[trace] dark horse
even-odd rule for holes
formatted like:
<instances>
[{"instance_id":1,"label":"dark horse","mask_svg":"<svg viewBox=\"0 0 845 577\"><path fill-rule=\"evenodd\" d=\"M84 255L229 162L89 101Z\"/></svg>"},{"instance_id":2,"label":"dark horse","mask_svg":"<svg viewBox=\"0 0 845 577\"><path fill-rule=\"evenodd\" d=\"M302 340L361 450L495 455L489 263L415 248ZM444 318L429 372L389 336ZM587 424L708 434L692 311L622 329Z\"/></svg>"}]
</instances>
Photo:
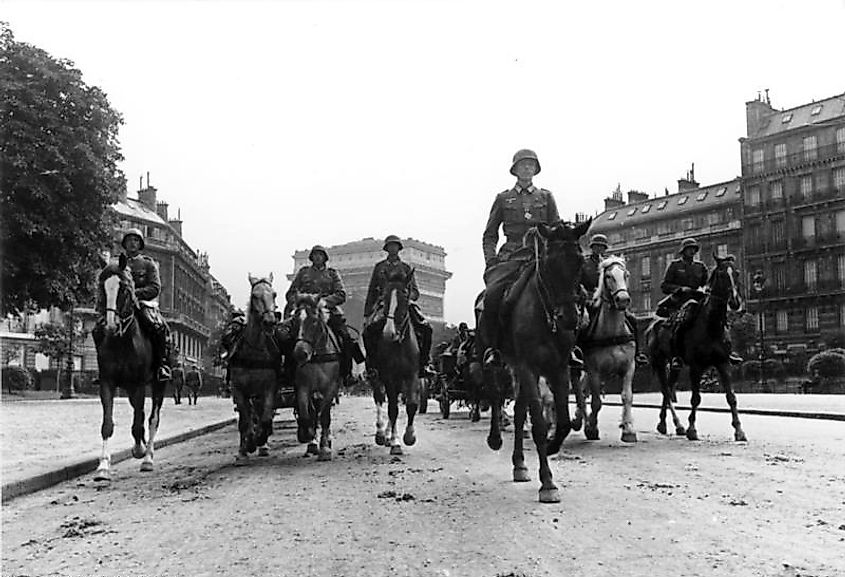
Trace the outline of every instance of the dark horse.
<instances>
[{"instance_id":1,"label":"dark horse","mask_svg":"<svg viewBox=\"0 0 845 577\"><path fill-rule=\"evenodd\" d=\"M330 312L321 299L309 294L298 295L294 316L298 325L296 341L293 350L293 357L296 362L295 379L295 387L297 395L298 442L308 443L307 454L318 454L318 460L332 460L331 407L338 393L341 378L339 354L341 349L337 336L329 329L328 322ZM318 422L321 428L319 446L314 442Z\"/></svg>"},{"instance_id":2,"label":"dark horse","mask_svg":"<svg viewBox=\"0 0 845 577\"><path fill-rule=\"evenodd\" d=\"M121 255L118 264L107 264L99 275L100 301L105 303L106 316L102 334L95 339L99 371L99 390L103 413L101 432L103 443L99 465L94 477L97 481L110 480L111 453L107 444L114 431L113 412L114 397L118 386L125 390L133 410L132 434L135 443L132 449L133 458L142 458L141 471L153 471L154 443L160 420L160 411L164 400L166 383L154 379L152 345L148 336L142 332L136 314L138 303L131 271L127 269L126 255ZM149 418L149 439L145 439L144 412L145 395L147 386L152 386L152 406Z\"/></svg>"},{"instance_id":3,"label":"dark horse","mask_svg":"<svg viewBox=\"0 0 845 577\"><path fill-rule=\"evenodd\" d=\"M730 347L725 335L728 307L735 311L741 308L742 302L738 288L738 272L734 267L733 257L719 258L714 255L716 264L710 273L704 297L683 335L683 359L690 369L691 399L691 412L689 418L689 426L685 432L678 418L673 403L678 371L667 368L674 353L671 344L671 331L663 319L657 319L647 328L646 335L651 364L660 382L663 400L657 429L662 435L666 433L665 417L668 409L672 414L678 435L686 433L688 440L699 440L695 426L696 412L701 400L700 389L702 373L714 366L719 375L732 415L732 424L735 430L735 441L747 441L746 436L741 426L728 368Z\"/></svg>"},{"instance_id":4,"label":"dark horse","mask_svg":"<svg viewBox=\"0 0 845 577\"><path fill-rule=\"evenodd\" d=\"M247 321L241 340L230 358L229 369L233 399L239 415L240 442L235 464L246 464L249 454L261 447L260 455L267 455L265 444L272 431L276 383L281 364L281 352L275 336L276 318L275 291L272 286L273 274L266 277L249 277L251 292Z\"/></svg>"},{"instance_id":5,"label":"dark horse","mask_svg":"<svg viewBox=\"0 0 845 577\"><path fill-rule=\"evenodd\" d=\"M578 240L589 228L591 220L574 226L569 223L560 221L550 226L541 223L534 234L531 230L525 239L532 245L536 254L531 275L520 294L516 296L505 327L502 353L504 361L514 375L514 447L512 457L514 482L529 481L523 453L523 430L527 411L531 411L532 435L538 454L541 485L539 496L540 502L559 502L560 498L546 457L557 452L571 429L568 400L570 389L569 357L574 343L578 315L576 300L583 260ZM545 378L554 397L556 419L554 436L547 440L548 428L544 418L538 382L540 376ZM497 451L502 443L500 424L501 404L493 402L488 446Z\"/></svg>"},{"instance_id":6,"label":"dark horse","mask_svg":"<svg viewBox=\"0 0 845 577\"><path fill-rule=\"evenodd\" d=\"M396 433L396 426L399 410L399 394L403 395L406 407L407 423L403 439L404 445L411 446L415 444L416 438L413 422L419 405L420 382L418 377L419 357L419 349L415 333L411 325L409 311L409 293L413 270L407 277L401 269L391 273L386 286L384 305L385 316L380 336L375 355L378 369L377 383L373 383L377 412L376 429L376 444L390 446L390 455L401 455L403 452ZM385 427L382 412L382 407L385 395L388 405L388 417L389 425Z\"/></svg>"}]
</instances>

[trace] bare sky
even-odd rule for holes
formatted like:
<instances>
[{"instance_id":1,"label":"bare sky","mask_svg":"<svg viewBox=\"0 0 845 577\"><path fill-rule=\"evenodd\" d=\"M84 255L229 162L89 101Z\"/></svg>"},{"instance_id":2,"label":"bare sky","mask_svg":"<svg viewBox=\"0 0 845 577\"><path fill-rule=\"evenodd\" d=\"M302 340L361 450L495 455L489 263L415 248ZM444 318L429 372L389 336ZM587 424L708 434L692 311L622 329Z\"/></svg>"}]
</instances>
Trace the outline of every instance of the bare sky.
<instances>
[{"instance_id":1,"label":"bare sky","mask_svg":"<svg viewBox=\"0 0 845 577\"><path fill-rule=\"evenodd\" d=\"M149 171L160 198L182 213L184 236L192 247L208 252L213 273L241 305L248 295L247 274L274 272L279 293L287 288L294 250L396 233L444 246L452 279L447 282L446 320L453 323L470 318L473 298L483 286L481 235L495 194L514 184L508 172L512 153L525 146L537 151L543 168L535 183L554 192L563 219L601 211L604 197L618 185L655 194L672 191L694 161L697 180L706 186L740 175L739 138L745 134L744 103L768 87L775 108L786 108L845 92L842 33L845 28L844 0L599 1L595 2L393 1L34 1L0 0L0 20L8 22L17 38L75 62L88 84L100 86L126 121L120 132L130 196L137 190L139 176Z\"/></svg>"}]
</instances>

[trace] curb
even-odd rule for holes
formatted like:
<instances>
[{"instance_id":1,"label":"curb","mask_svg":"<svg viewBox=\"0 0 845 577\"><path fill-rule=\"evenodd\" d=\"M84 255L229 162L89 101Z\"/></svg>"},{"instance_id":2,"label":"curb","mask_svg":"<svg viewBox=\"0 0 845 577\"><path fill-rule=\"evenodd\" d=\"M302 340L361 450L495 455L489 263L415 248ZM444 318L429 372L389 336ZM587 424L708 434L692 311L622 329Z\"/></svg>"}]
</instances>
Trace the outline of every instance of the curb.
<instances>
[{"instance_id":1,"label":"curb","mask_svg":"<svg viewBox=\"0 0 845 577\"><path fill-rule=\"evenodd\" d=\"M36 492L94 471L99 465L99 457L85 459L51 471L2 485L2 503L4 504L15 498ZM237 418L231 418L155 441L154 446L157 449L189 440L212 432L237 422ZM122 450L112 454L112 465L131 458L131 448Z\"/></svg>"},{"instance_id":2,"label":"curb","mask_svg":"<svg viewBox=\"0 0 845 577\"><path fill-rule=\"evenodd\" d=\"M738 409L739 414L783 417L838 421L845 421L845 414L832 413L804 412L778 410L758 409L743 409ZM730 408L714 407L705 407L699 406L697 410L699 412L731 413ZM631 407L638 408L642 408L661 409L660 405L652 403L633 403ZM622 406L622 403L617 401L602 401L602 405L615 406ZM679 404L675 403L675 410L691 410L691 406Z\"/></svg>"}]
</instances>

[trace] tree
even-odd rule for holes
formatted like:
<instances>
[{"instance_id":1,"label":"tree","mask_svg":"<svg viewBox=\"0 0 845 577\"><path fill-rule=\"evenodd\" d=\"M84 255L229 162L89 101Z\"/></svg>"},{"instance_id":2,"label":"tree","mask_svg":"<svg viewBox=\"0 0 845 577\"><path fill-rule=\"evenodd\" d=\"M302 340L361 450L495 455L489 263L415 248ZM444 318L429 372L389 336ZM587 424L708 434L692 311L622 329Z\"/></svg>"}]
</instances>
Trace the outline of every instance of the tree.
<instances>
[{"instance_id":1,"label":"tree","mask_svg":"<svg viewBox=\"0 0 845 577\"><path fill-rule=\"evenodd\" d=\"M113 227L111 207L125 188L125 180L117 165L122 158L118 142L118 129L122 122L121 115L111 108L105 94L99 88L87 86L71 61L55 58L37 47L16 41L7 24L0 22L0 147L0 245L2 249L2 296L0 314L17 313L26 309L56 306L65 309L77 302L91 302L100 251L110 244Z\"/></svg>"},{"instance_id":2,"label":"tree","mask_svg":"<svg viewBox=\"0 0 845 577\"><path fill-rule=\"evenodd\" d=\"M71 320L67 322L73 322L72 332L71 336L66 325L58 323L47 323L35 329L34 334L37 341L37 351L57 361L60 369L57 373L57 389L61 387L62 381L61 376L61 359L68 359L67 365L72 367L72 355L78 351L79 345L83 342L86 335L79 324ZM70 375L66 375L67 384L70 384Z\"/></svg>"},{"instance_id":3,"label":"tree","mask_svg":"<svg viewBox=\"0 0 845 577\"><path fill-rule=\"evenodd\" d=\"M729 320L731 341L733 350L743 356L747 356L749 345L756 343L759 338L757 315L747 314L740 315L729 310Z\"/></svg>"}]
</instances>

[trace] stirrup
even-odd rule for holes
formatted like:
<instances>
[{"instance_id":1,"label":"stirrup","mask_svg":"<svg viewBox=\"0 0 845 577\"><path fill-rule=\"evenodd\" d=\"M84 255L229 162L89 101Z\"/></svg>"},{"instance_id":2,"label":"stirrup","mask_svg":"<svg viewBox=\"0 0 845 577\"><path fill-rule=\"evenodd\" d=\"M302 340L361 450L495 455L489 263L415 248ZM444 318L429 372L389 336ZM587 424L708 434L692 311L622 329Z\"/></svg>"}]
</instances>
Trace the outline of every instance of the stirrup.
<instances>
[{"instance_id":1,"label":"stirrup","mask_svg":"<svg viewBox=\"0 0 845 577\"><path fill-rule=\"evenodd\" d=\"M643 353L638 353L637 355L636 353L635 361L637 365L639 365L644 366L649 364L649 360L647 355Z\"/></svg>"},{"instance_id":2,"label":"stirrup","mask_svg":"<svg viewBox=\"0 0 845 577\"><path fill-rule=\"evenodd\" d=\"M729 356L729 360L730 364L734 365L738 365L744 363L744 359L734 352L731 352Z\"/></svg>"},{"instance_id":3,"label":"stirrup","mask_svg":"<svg viewBox=\"0 0 845 577\"><path fill-rule=\"evenodd\" d=\"M490 364L495 363L498 359L498 351L492 347L488 347L485 351L482 357L482 363L486 365L486 364Z\"/></svg>"},{"instance_id":4,"label":"stirrup","mask_svg":"<svg viewBox=\"0 0 845 577\"><path fill-rule=\"evenodd\" d=\"M678 358L677 356L672 358L671 363L671 369L680 370L683 366L683 361L679 356Z\"/></svg>"},{"instance_id":5,"label":"stirrup","mask_svg":"<svg viewBox=\"0 0 845 577\"><path fill-rule=\"evenodd\" d=\"M168 366L160 366L158 370L157 377L159 381L166 381L172 379L172 374Z\"/></svg>"}]
</instances>

